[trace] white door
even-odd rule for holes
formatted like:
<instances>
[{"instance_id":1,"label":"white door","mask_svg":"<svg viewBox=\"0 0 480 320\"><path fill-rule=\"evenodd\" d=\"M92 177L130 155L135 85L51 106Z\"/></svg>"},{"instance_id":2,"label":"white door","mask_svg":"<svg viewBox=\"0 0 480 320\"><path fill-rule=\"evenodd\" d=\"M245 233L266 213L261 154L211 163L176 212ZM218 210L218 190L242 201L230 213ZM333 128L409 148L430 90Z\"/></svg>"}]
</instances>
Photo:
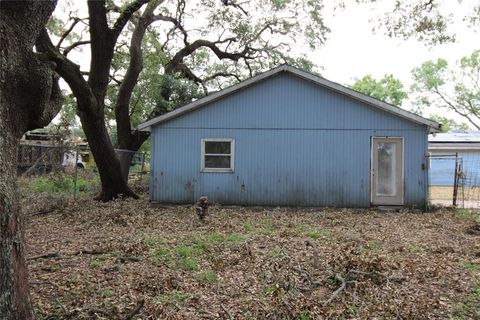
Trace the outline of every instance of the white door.
<instances>
[{"instance_id":1,"label":"white door","mask_svg":"<svg viewBox=\"0 0 480 320\"><path fill-rule=\"evenodd\" d=\"M372 137L372 155L371 178L371 201L373 205L403 205L404 195L403 162L403 138L399 137Z\"/></svg>"}]
</instances>

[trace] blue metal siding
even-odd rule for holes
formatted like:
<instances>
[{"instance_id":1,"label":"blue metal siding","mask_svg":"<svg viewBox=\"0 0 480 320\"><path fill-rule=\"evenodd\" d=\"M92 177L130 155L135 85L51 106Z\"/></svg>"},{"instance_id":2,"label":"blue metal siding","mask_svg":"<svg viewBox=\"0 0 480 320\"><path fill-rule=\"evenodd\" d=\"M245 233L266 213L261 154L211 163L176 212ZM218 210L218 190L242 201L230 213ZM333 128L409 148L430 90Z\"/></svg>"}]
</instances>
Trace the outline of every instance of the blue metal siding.
<instances>
[{"instance_id":1,"label":"blue metal siding","mask_svg":"<svg viewBox=\"0 0 480 320\"><path fill-rule=\"evenodd\" d=\"M404 148L405 204L423 206L425 202L425 173L422 168L427 147L426 128L289 75L280 75L216 102L208 106L152 128L152 156L151 201L183 203L193 202L201 196L206 195L214 201L225 204L330 206L341 207L366 207L370 205L370 145L372 136L404 136ZM201 138L235 138L235 173L200 173Z\"/></svg>"},{"instance_id":2,"label":"blue metal siding","mask_svg":"<svg viewBox=\"0 0 480 320\"><path fill-rule=\"evenodd\" d=\"M430 184L434 186L453 186L454 182L455 157L455 153L458 152L458 156L461 160L463 164L463 171L465 175L465 186L480 186L480 151L446 150L436 150L431 152L432 156L439 155L452 155L449 157L432 157L430 164Z\"/></svg>"}]
</instances>

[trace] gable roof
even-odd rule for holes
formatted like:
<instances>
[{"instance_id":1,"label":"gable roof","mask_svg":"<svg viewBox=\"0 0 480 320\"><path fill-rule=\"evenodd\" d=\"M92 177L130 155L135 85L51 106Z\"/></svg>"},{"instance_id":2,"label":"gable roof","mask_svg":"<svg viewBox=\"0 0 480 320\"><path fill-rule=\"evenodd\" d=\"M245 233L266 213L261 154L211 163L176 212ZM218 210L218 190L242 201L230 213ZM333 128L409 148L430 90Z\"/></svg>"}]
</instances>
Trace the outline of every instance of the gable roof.
<instances>
[{"instance_id":1,"label":"gable roof","mask_svg":"<svg viewBox=\"0 0 480 320\"><path fill-rule=\"evenodd\" d=\"M297 68L285 64L267 71L229 87L194 101L184 106L138 125L138 129L144 131L150 131L151 126L157 125L183 115L190 112L208 105L210 103L267 79L283 72L291 74L320 86L349 97L377 108L415 123L424 125L430 128L430 132L438 132L441 125L437 123L395 106L379 100L334 82L325 79Z\"/></svg>"}]
</instances>

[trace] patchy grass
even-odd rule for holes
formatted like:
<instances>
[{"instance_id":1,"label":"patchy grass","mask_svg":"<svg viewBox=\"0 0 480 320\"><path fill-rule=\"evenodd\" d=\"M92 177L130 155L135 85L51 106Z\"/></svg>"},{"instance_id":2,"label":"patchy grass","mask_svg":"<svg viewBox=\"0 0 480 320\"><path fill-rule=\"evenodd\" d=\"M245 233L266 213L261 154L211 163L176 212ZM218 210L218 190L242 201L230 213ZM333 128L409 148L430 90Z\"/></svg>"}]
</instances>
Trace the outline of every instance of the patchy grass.
<instances>
[{"instance_id":1,"label":"patchy grass","mask_svg":"<svg viewBox=\"0 0 480 320\"><path fill-rule=\"evenodd\" d=\"M477 283L473 291L468 295L466 297L462 302L456 305L451 317L452 320L480 319L480 283Z\"/></svg>"},{"instance_id":2,"label":"patchy grass","mask_svg":"<svg viewBox=\"0 0 480 320\"><path fill-rule=\"evenodd\" d=\"M154 296L153 298L154 300L163 304L172 305L181 304L187 300L190 296L189 294L184 292L178 291L174 291L173 293L166 295L162 295Z\"/></svg>"},{"instance_id":3,"label":"patchy grass","mask_svg":"<svg viewBox=\"0 0 480 320\"><path fill-rule=\"evenodd\" d=\"M25 201L24 208L27 218L27 245L28 257L58 251L58 258L29 260L32 295L37 319L125 319L140 298L146 302L137 319L207 319L228 318L225 309L236 319L352 319L388 319L400 317L406 319L480 319L480 236L465 232L478 218L478 211L439 211L425 214L411 213L407 210L397 213L357 210L262 208L225 208L213 206L205 224L199 224L193 207L179 206L157 209L150 208L147 200L120 200L105 204L85 199L65 203L50 214L34 216L29 214L47 205L37 203L45 198L32 198ZM351 269L367 272L376 272L389 277L405 277L403 281L384 281L382 277L357 276L357 290L351 282L327 307L322 305L341 284L332 275L344 275ZM314 248L305 245L307 239L315 243L319 252L319 267L312 267ZM103 255L73 254L85 248L101 251Z\"/></svg>"},{"instance_id":4,"label":"patchy grass","mask_svg":"<svg viewBox=\"0 0 480 320\"><path fill-rule=\"evenodd\" d=\"M457 209L456 212L456 214L459 219L466 220L475 221L480 223L480 210L464 209Z\"/></svg>"},{"instance_id":5,"label":"patchy grass","mask_svg":"<svg viewBox=\"0 0 480 320\"><path fill-rule=\"evenodd\" d=\"M317 230L313 231L309 231L305 232L305 235L310 238L314 240L320 240L327 241L331 240L331 235L329 231L327 230Z\"/></svg>"},{"instance_id":6,"label":"patchy grass","mask_svg":"<svg viewBox=\"0 0 480 320\"><path fill-rule=\"evenodd\" d=\"M427 251L427 249L416 244L410 243L405 246L407 250L412 251L410 252L421 254L425 254Z\"/></svg>"},{"instance_id":7,"label":"patchy grass","mask_svg":"<svg viewBox=\"0 0 480 320\"><path fill-rule=\"evenodd\" d=\"M199 283L204 284L213 284L217 282L217 277L216 273L212 270L204 270L197 274L197 279Z\"/></svg>"}]
</instances>

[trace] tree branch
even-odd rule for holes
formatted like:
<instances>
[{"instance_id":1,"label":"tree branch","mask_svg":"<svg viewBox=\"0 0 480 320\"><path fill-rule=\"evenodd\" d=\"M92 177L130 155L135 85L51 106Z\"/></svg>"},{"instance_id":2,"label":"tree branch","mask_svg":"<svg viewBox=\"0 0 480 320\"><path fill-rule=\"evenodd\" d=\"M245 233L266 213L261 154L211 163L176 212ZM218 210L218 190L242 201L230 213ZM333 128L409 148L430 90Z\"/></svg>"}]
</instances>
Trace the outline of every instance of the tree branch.
<instances>
[{"instance_id":1,"label":"tree branch","mask_svg":"<svg viewBox=\"0 0 480 320\"><path fill-rule=\"evenodd\" d=\"M86 40L84 41L78 41L74 43L73 43L64 49L63 54L65 56L67 56L69 52L79 46L87 44L90 44L90 40ZM58 50L58 47L57 48Z\"/></svg>"},{"instance_id":2,"label":"tree branch","mask_svg":"<svg viewBox=\"0 0 480 320\"><path fill-rule=\"evenodd\" d=\"M114 24L112 31L114 39L116 39L119 35L128 21L134 13L142 7L145 3L149 2L149 0L135 0L126 7L121 14Z\"/></svg>"},{"instance_id":3,"label":"tree branch","mask_svg":"<svg viewBox=\"0 0 480 320\"><path fill-rule=\"evenodd\" d=\"M249 15L247 11L240 5L235 2L235 0L221 0L224 5L227 6L231 6L235 8L240 10L241 11L247 16Z\"/></svg>"},{"instance_id":4,"label":"tree branch","mask_svg":"<svg viewBox=\"0 0 480 320\"><path fill-rule=\"evenodd\" d=\"M247 46L240 52L227 52L220 49L217 44L226 42L231 39L227 39L214 42L206 40L199 39L179 50L165 67L165 74L172 74L180 68L183 63L183 59L188 56L201 47L206 47L213 51L219 59L229 59L233 61L237 61L242 58L246 60L249 59L254 59L249 54L253 49Z\"/></svg>"},{"instance_id":5,"label":"tree branch","mask_svg":"<svg viewBox=\"0 0 480 320\"><path fill-rule=\"evenodd\" d=\"M153 13L159 4L154 2L147 4L147 7L142 15L139 19L133 32L130 45L130 59L127 71L123 80L120 85L115 104L115 113L117 128L117 133L118 143L121 148L130 148L131 132L131 128L129 108L133 91L138 81L138 78L143 68L142 45L142 41L148 26L154 21L154 17Z\"/></svg>"},{"instance_id":6,"label":"tree branch","mask_svg":"<svg viewBox=\"0 0 480 320\"><path fill-rule=\"evenodd\" d=\"M44 28L37 39L36 46L38 52L44 56L44 58L54 62L56 66L55 70L69 85L77 99L78 106L79 110L90 105L89 101L93 98L94 100L93 94L88 84L83 77L79 67L59 52L53 44L46 29Z\"/></svg>"},{"instance_id":7,"label":"tree branch","mask_svg":"<svg viewBox=\"0 0 480 320\"><path fill-rule=\"evenodd\" d=\"M75 17L70 19L73 19L73 23L71 25L62 35L56 46L57 50L58 49L62 46L61 45L65 39L70 33L76 25L76 24L82 20L77 17Z\"/></svg>"},{"instance_id":8,"label":"tree branch","mask_svg":"<svg viewBox=\"0 0 480 320\"><path fill-rule=\"evenodd\" d=\"M188 38L188 34L184 28L178 20L172 17L158 14L160 15L155 15L154 20L155 21L163 21L170 22L174 24L174 26L176 27L169 31L169 33L175 30L175 29L179 29L180 31L183 35L183 41L186 46L189 44L187 38Z\"/></svg>"}]
</instances>

